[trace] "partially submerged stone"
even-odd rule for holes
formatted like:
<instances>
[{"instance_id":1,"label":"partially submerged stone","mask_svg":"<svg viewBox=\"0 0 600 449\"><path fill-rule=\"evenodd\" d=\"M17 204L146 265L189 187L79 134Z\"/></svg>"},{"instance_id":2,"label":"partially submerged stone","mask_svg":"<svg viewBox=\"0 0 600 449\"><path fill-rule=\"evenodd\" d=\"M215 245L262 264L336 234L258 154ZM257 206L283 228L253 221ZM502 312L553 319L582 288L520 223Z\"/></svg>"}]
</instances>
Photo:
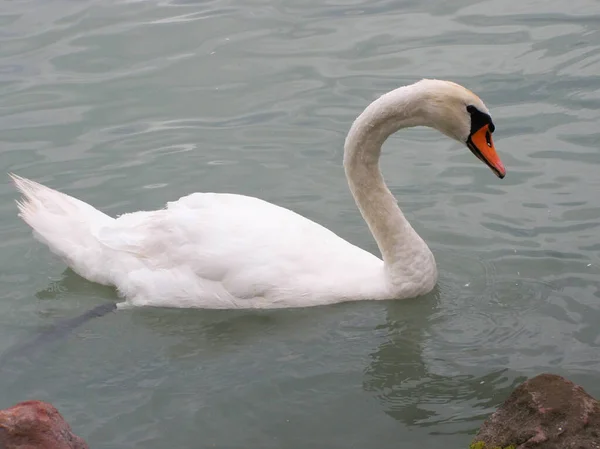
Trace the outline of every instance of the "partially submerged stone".
<instances>
[{"instance_id":1,"label":"partially submerged stone","mask_svg":"<svg viewBox=\"0 0 600 449\"><path fill-rule=\"evenodd\" d=\"M600 449L600 403L584 391L583 388L560 376L552 374L541 374L525 382L515 389L509 397L492 416L485 421L471 445L472 449L497 449L511 447L518 449Z\"/></svg>"},{"instance_id":2,"label":"partially submerged stone","mask_svg":"<svg viewBox=\"0 0 600 449\"><path fill-rule=\"evenodd\" d=\"M89 449L87 443L73 433L70 426L54 406L48 403L39 401L25 401L0 411L0 449Z\"/></svg>"}]
</instances>

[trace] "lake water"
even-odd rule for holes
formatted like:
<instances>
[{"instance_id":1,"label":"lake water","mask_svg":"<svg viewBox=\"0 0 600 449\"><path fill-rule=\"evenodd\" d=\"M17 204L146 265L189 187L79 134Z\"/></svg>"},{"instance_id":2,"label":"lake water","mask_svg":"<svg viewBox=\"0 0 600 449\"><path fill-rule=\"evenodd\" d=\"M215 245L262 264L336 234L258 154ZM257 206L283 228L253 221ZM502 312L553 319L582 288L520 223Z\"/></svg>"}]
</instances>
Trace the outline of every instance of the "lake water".
<instances>
[{"instance_id":1,"label":"lake water","mask_svg":"<svg viewBox=\"0 0 600 449\"><path fill-rule=\"evenodd\" d=\"M349 194L341 165L344 136L353 120L377 95L424 77L452 79L481 95L494 116L496 146L509 174L500 181L466 149L426 128L397 133L386 145L382 165L386 179L413 225L435 252L441 276L436 292L417 300L353 303L308 309L253 312L153 309L120 311L89 322L4 366L0 378L1 408L26 399L51 400L92 448L337 448L410 449L465 448L484 418L525 378L548 371L568 376L598 398L600 389L600 5L596 0L492 1L291 0L135 1L0 1L0 173L12 171L72 194L111 214L162 207L165 202L195 191L233 192L256 196L296 210L371 252L378 251ZM35 241L16 215L14 190L5 174L0 186L0 350L5 351L97 305L118 299L113 290L80 279Z\"/></svg>"}]
</instances>

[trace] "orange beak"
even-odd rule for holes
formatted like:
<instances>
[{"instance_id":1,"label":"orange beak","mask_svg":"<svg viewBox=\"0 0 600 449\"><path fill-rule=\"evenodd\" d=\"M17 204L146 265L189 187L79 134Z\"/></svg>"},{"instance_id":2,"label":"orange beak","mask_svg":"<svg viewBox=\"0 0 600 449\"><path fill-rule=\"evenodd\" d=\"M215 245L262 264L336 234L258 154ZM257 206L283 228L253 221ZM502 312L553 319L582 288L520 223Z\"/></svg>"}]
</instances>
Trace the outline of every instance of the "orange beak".
<instances>
[{"instance_id":1,"label":"orange beak","mask_svg":"<svg viewBox=\"0 0 600 449\"><path fill-rule=\"evenodd\" d=\"M506 174L506 170L495 149L491 133L487 124L486 124L474 133L470 135L467 141L467 146L473 153L477 157L489 167L500 179L504 178Z\"/></svg>"}]
</instances>

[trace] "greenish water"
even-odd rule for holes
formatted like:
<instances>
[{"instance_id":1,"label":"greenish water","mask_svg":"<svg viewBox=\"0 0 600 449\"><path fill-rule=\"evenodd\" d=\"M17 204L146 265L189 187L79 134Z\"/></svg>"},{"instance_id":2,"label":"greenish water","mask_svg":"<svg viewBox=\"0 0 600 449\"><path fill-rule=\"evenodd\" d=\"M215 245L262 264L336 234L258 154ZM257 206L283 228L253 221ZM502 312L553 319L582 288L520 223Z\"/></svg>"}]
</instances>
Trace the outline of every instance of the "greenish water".
<instances>
[{"instance_id":1,"label":"greenish water","mask_svg":"<svg viewBox=\"0 0 600 449\"><path fill-rule=\"evenodd\" d=\"M600 130L600 5L594 0L529 2L328 0L102 1L0 1L0 173L12 171L72 194L111 214L154 208L193 191L227 191L257 196L303 213L371 252L377 249L348 192L341 165L343 139L353 119L378 94L424 77L453 79L482 96L494 116L496 145L509 173L501 182L465 149L429 130L415 129L394 136L386 146L383 165L386 178L412 223L434 250L440 270L439 288L426 298L397 302L347 304L309 309L272 311L128 310L102 317L2 368L0 407L33 398L52 401L93 448L328 448L465 448L482 421L525 378L547 370L567 376L600 397ZM16 194L5 175L0 185L0 350L5 350L95 306L116 299L114 291L79 279L34 239L16 216Z\"/></svg>"}]
</instances>

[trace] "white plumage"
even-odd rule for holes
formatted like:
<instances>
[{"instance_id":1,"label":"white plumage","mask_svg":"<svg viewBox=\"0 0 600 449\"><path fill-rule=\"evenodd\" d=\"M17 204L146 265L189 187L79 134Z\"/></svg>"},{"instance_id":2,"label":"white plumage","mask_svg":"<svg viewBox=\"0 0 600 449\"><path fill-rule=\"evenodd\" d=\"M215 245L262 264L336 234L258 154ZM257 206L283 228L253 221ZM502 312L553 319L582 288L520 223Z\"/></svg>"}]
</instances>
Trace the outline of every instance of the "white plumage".
<instances>
[{"instance_id":1,"label":"white plumage","mask_svg":"<svg viewBox=\"0 0 600 449\"><path fill-rule=\"evenodd\" d=\"M115 286L125 301L119 307L140 306L218 308L267 308L312 306L354 300L407 298L430 292L436 283L437 271L433 255L405 218L384 183L377 163L382 142L392 133L404 126L429 125L465 142L470 124L468 114L452 110L455 99L487 111L481 100L463 87L444 81L424 80L391 92L372 103L354 123L346 141L344 163L351 190L383 254L383 260L349 243L322 226L289 210L256 198L235 194L195 193L170 203L162 210L136 212L112 218L86 203L22 177L10 175L24 198L18 204L21 218L33 229L34 235L82 277L98 283ZM430 111L440 101L446 106Z\"/></svg>"}]
</instances>

